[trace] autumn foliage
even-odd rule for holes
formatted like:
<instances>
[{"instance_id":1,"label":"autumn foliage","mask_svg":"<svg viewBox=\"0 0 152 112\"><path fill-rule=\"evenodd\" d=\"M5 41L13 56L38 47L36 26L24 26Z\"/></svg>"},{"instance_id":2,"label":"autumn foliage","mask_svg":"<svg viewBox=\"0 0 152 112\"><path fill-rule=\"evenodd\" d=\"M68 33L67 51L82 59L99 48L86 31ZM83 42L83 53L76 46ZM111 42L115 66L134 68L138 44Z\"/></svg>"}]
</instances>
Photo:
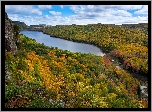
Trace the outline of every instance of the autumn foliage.
<instances>
[{"instance_id":1,"label":"autumn foliage","mask_svg":"<svg viewBox=\"0 0 152 112\"><path fill-rule=\"evenodd\" d=\"M74 53L68 51L46 46L38 43L34 40L24 36L20 34L20 38L22 42L22 47L15 56L9 52L6 53L6 61L9 66L8 66L10 74L15 81L13 82L6 77L5 92L5 106L8 108L113 108L146 108L147 102L139 100L137 92L137 88L140 84L137 80L132 77L129 73L115 67L108 57L108 56L101 57L92 54ZM67 30L71 32L78 40L81 34L84 34L84 29L78 26L80 35L75 33L78 30ZM137 57L133 57L129 58L125 58L124 64L130 63L132 67L135 62L134 66L138 65L138 62L131 61ZM89 33L85 32L86 34L82 39L88 38L88 35L93 36L99 36L102 28L96 29L97 33ZM63 29L59 29L58 34L64 37L68 33L62 33ZM123 51L116 53L113 50L113 54L124 57ZM92 38L88 41L98 41L94 38ZM90 32L96 28L90 27ZM112 38L117 38L117 31L114 37ZM109 32L113 31L110 26ZM144 71L146 66L141 67ZM101 32L108 36L104 31ZM56 33L52 28L54 34ZM147 50L145 48L143 51ZM17 106L15 105L20 104ZM106 43L103 44L106 45Z\"/></svg>"},{"instance_id":2,"label":"autumn foliage","mask_svg":"<svg viewBox=\"0 0 152 112\"><path fill-rule=\"evenodd\" d=\"M93 25L70 25L66 26L66 25L53 26L50 28L44 29L43 32L55 37L57 37L73 41L82 42L96 45L103 50L110 52L112 56L114 56L124 61L127 60L130 62L125 64L124 65L127 70L131 70L132 72L139 73L146 75L148 74L148 32L143 30L139 28L133 29L126 28L115 26L105 25L99 24L95 24Z\"/></svg>"}]
</instances>

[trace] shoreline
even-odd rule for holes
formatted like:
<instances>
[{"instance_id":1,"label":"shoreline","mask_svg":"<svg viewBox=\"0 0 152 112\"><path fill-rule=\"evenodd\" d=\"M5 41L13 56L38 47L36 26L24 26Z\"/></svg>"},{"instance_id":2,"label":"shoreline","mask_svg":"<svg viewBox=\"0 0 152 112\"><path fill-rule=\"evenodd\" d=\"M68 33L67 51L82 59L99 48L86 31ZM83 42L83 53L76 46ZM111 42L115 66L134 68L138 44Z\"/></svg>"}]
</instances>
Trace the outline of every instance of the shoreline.
<instances>
[{"instance_id":1,"label":"shoreline","mask_svg":"<svg viewBox=\"0 0 152 112\"><path fill-rule=\"evenodd\" d=\"M130 73L131 74L133 78L135 78L140 82L141 86L146 86L147 88L147 92L148 90L148 77L143 75L139 73L135 73L129 70L124 69L124 67L122 66L124 66L122 61L124 60L121 60L111 55L110 54L111 50L110 49L102 48L99 46L91 42L87 42L83 40L83 41L78 40L74 39L67 38L67 39L55 36L53 36L49 34L39 30L22 30L25 31L38 31L44 33L42 34L46 34L50 36L51 37L58 38L74 42L87 44L95 46L99 48L101 52L102 52L107 56L111 59L109 60L116 60L114 62L112 61L113 64L117 66L118 66L125 71ZM141 97L144 98L144 96ZM147 98L146 99L147 101Z\"/></svg>"},{"instance_id":2,"label":"shoreline","mask_svg":"<svg viewBox=\"0 0 152 112\"><path fill-rule=\"evenodd\" d=\"M79 43L92 45L98 47L99 48L102 53L103 51L103 54L107 55L110 59L111 57L111 61L113 59L117 60L120 64L123 64L122 60L123 61L125 60L119 59L115 57L110 54L111 50L107 48L104 48L99 46L94 43L90 42L82 41L74 39L67 38L67 39L55 36L53 36L49 34L42 31L36 30L25 30L26 31L34 31L43 32L41 33L46 34L50 36L50 37L57 38L70 41ZM130 74L130 72L134 73L136 73L129 70L124 69L124 66L123 69L129 72ZM144 77L149 78L146 76L141 74L141 73L137 73L140 75ZM24 31L24 30L23 30L23 31Z\"/></svg>"}]
</instances>

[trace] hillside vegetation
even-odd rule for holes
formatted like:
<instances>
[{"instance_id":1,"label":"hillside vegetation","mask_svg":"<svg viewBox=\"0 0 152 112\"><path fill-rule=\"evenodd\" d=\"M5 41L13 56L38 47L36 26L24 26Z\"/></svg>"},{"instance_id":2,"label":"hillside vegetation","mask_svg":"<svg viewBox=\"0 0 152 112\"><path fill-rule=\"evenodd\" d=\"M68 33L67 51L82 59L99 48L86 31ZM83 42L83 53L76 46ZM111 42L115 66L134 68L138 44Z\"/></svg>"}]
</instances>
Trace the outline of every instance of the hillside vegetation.
<instances>
[{"instance_id":1,"label":"hillside vegetation","mask_svg":"<svg viewBox=\"0 0 152 112\"><path fill-rule=\"evenodd\" d=\"M96 25L68 25L70 26L64 25L53 26L50 28L44 29L43 32L49 34L49 35L65 39L75 41L89 43L96 45L101 49L110 53L110 55L115 57L124 62L122 63L124 67L124 68L132 72L143 74L143 75L148 76L148 32L145 30L140 29L142 28L133 28L131 29L123 27L114 26L98 24L94 24Z\"/></svg>"},{"instance_id":2,"label":"hillside vegetation","mask_svg":"<svg viewBox=\"0 0 152 112\"><path fill-rule=\"evenodd\" d=\"M8 66L10 76L5 76L5 107L8 108L79 108L143 108L147 108L148 104L147 101L140 99L140 83L135 79L127 72L121 69L116 68L107 56L102 57L91 54L76 53L70 52L66 50L62 50L57 48L53 48L48 47L43 44L39 44L34 40L20 34L20 43L18 43L18 52L14 55L10 52L6 52L6 62ZM73 40L89 42L99 45L97 46L108 48L116 52L119 52L119 55L114 55L130 62L131 63L130 68L134 64L134 66L142 72L147 73L148 70L147 65L147 34L142 33L138 30L128 31L128 33L123 31L124 29L117 28L115 31L112 27L105 27L104 29L97 27L91 26L93 27L77 26L69 26L65 27L54 27L54 28L45 30L46 33L49 33L54 36L58 36L62 38L75 39ZM132 38L138 36L141 38ZM135 50L135 53L131 52L131 51ZM95 30L95 33L90 33ZM138 47L133 47L135 45Z\"/></svg>"}]
</instances>

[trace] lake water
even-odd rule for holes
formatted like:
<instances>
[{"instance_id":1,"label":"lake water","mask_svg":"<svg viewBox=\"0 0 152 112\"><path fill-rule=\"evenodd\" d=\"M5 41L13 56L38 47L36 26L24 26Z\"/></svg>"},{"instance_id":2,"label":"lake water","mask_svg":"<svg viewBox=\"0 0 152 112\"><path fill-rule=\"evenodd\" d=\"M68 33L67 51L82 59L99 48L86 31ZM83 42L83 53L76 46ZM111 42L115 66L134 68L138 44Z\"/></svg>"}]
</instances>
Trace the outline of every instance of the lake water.
<instances>
[{"instance_id":1,"label":"lake water","mask_svg":"<svg viewBox=\"0 0 152 112\"><path fill-rule=\"evenodd\" d=\"M45 34L41 32L35 31L21 31L20 34L22 34L26 36L36 40L39 43L44 43L44 45L51 47L51 46L53 47L57 47L63 50L68 50L72 52L76 52L89 53L89 52L96 55L100 56L104 56L104 53L101 51L100 50L98 47L92 45L80 43L70 41L58 38L52 37L50 37L50 35ZM148 94L144 92L144 88L148 88L145 86L140 86L140 87L142 94L146 94L144 95L148 96ZM118 66L116 66L116 68L121 68ZM113 59L112 61L114 61Z\"/></svg>"},{"instance_id":2,"label":"lake water","mask_svg":"<svg viewBox=\"0 0 152 112\"><path fill-rule=\"evenodd\" d=\"M45 34L41 32L35 31L21 31L20 34L22 34L26 36L36 40L39 43L44 43L44 45L51 47L51 46L54 47L58 47L60 49L64 50L68 50L72 52L76 52L89 53L94 54L100 56L104 56L104 53L97 47L92 45L80 43L70 41L58 38L52 37L49 35Z\"/></svg>"}]
</instances>

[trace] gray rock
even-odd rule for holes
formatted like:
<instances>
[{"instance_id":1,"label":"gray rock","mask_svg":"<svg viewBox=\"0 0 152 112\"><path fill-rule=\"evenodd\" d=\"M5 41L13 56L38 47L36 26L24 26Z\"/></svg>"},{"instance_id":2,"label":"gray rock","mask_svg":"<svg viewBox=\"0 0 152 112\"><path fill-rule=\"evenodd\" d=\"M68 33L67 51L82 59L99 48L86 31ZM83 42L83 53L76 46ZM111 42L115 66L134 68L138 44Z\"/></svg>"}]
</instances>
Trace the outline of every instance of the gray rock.
<instances>
[{"instance_id":1,"label":"gray rock","mask_svg":"<svg viewBox=\"0 0 152 112\"><path fill-rule=\"evenodd\" d=\"M15 43L16 43L14 40L13 27L11 20L8 18L7 13L5 13L5 51L9 51L13 53L14 55L17 51L17 47Z\"/></svg>"},{"instance_id":2,"label":"gray rock","mask_svg":"<svg viewBox=\"0 0 152 112\"><path fill-rule=\"evenodd\" d=\"M5 52L12 52L14 55L17 51L17 48L16 43L17 43L14 38L15 38L13 32L13 26L11 21L8 17L7 13L5 11ZM12 77L10 76L7 63L5 61L5 75L9 78L7 79L12 79Z\"/></svg>"},{"instance_id":3,"label":"gray rock","mask_svg":"<svg viewBox=\"0 0 152 112\"><path fill-rule=\"evenodd\" d=\"M146 94L144 89L148 87L145 86L140 86L141 92L142 93L147 96L148 96L147 92Z\"/></svg>"}]
</instances>

